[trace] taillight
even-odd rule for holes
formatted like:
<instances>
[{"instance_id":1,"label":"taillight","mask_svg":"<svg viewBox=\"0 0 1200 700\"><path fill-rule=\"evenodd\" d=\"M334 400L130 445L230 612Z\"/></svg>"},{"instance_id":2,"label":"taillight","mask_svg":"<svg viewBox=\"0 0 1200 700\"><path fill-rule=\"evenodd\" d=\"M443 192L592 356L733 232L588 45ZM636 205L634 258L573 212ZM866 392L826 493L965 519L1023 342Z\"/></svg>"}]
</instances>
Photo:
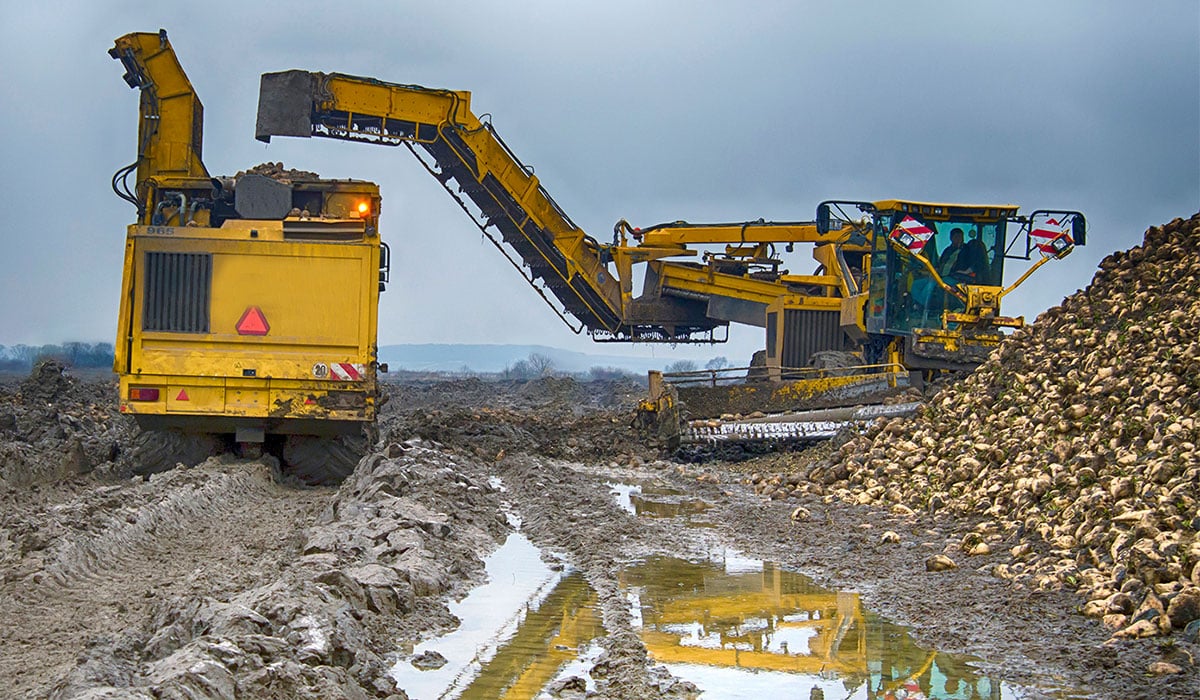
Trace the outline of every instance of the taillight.
<instances>
[{"instance_id":1,"label":"taillight","mask_svg":"<svg viewBox=\"0 0 1200 700\"><path fill-rule=\"evenodd\" d=\"M132 401L158 401L160 394L159 388L136 387L131 387L129 391L129 399Z\"/></svg>"}]
</instances>

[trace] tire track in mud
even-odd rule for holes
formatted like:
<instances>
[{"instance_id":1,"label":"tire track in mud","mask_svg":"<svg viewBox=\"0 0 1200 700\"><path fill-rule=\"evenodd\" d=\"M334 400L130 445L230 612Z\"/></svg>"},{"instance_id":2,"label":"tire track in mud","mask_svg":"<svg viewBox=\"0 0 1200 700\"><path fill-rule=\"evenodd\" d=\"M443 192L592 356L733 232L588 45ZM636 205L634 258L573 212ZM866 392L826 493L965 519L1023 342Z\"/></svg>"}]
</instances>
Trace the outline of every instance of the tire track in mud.
<instances>
[{"instance_id":1,"label":"tire track in mud","mask_svg":"<svg viewBox=\"0 0 1200 700\"><path fill-rule=\"evenodd\" d=\"M0 630L0 677L11 680L7 693L45 696L50 688L38 686L71 673L80 656L118 636L143 640L156 605L186 595L222 598L266 581L300 547L296 534L328 498L326 490L301 491L274 484L267 463L210 464L160 475L147 482L132 482L104 495L105 502L137 502L136 506L108 512L102 525L88 523L88 531L73 533L51 547L42 570L0 586L0 619L28 621ZM66 507L75 507L104 488L78 494Z\"/></svg>"},{"instance_id":2,"label":"tire track in mud","mask_svg":"<svg viewBox=\"0 0 1200 700\"><path fill-rule=\"evenodd\" d=\"M110 527L96 535L65 543L56 553L55 560L40 574L34 575L34 582L42 585L33 590L44 594L46 588L78 589L105 580L128 578L148 555L164 553L164 544L192 533L197 526L207 521L226 520L235 510L244 509L250 497L264 499L272 496L268 484L256 475L243 472L216 473L200 484L186 484L162 500L110 521Z\"/></svg>"}]
</instances>

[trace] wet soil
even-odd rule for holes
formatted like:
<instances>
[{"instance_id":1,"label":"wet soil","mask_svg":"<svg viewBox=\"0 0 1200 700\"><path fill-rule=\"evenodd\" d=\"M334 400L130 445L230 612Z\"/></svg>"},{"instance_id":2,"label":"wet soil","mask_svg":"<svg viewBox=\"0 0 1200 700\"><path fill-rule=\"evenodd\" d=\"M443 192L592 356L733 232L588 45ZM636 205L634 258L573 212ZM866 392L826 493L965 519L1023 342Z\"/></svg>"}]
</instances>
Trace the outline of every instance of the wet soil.
<instances>
[{"instance_id":1,"label":"wet soil","mask_svg":"<svg viewBox=\"0 0 1200 700\"><path fill-rule=\"evenodd\" d=\"M11 697L425 697L394 682L396 664L437 664L438 640L470 623L456 603L489 578L485 559L518 531L568 587L548 594L595 612L589 617L527 613L552 651L573 648L571 666L540 687L538 697L675 698L723 696L652 654L647 642L646 592L666 574L645 575L647 562L678 561L688 571L713 560L713 552L736 552L786 576L803 574L825 590L857 593L866 609L907 628L915 646L979 658L979 673L999 680L1020 697L1197 697L1197 646L1179 638L1111 641L1104 626L1075 612L1084 601L1070 592L1038 592L991 576L988 556L966 558L956 549L972 522L946 513L905 515L812 497L765 501L746 483L752 471L788 472L800 460L820 458L829 448L736 463L678 464L639 445L627 422L640 389L635 383L579 383L565 378L499 385L476 381L390 386L379 443L340 489L283 486L271 458L250 461L224 456L143 478L130 478L120 456L136 432L109 408L110 380L77 378L52 396L30 396L16 382L0 383L1 454L8 455L0 486L0 674ZM937 573L925 570L930 555L952 552L960 568ZM1147 671L1157 661L1171 662L1181 672L1156 676ZM563 631L567 618L577 621L574 642ZM631 603L631 591L640 586L643 607Z\"/></svg>"}]
</instances>

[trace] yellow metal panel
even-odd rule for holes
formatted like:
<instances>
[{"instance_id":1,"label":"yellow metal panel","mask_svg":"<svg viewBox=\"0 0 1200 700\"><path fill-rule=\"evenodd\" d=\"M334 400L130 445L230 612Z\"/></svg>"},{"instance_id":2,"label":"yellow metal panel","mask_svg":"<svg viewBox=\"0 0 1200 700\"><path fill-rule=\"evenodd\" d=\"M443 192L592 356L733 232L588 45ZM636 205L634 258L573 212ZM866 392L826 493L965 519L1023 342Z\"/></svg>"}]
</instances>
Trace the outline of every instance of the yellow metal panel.
<instances>
[{"instance_id":1,"label":"yellow metal panel","mask_svg":"<svg viewBox=\"0 0 1200 700\"><path fill-rule=\"evenodd\" d=\"M839 297L811 296L799 294L780 295L780 285L774 282L713 272L708 269L683 264L663 263L660 270L663 289L675 289L696 294L721 296L767 304L781 303L781 308L809 308L839 310L841 301Z\"/></svg>"},{"instance_id":2,"label":"yellow metal panel","mask_svg":"<svg viewBox=\"0 0 1200 700\"><path fill-rule=\"evenodd\" d=\"M334 383L325 383L325 387L318 389L276 389L273 385L270 394L270 414L276 418L313 418L343 420L371 420L374 415L374 397L360 386L339 386Z\"/></svg>"},{"instance_id":3,"label":"yellow metal panel","mask_svg":"<svg viewBox=\"0 0 1200 700\"><path fill-rule=\"evenodd\" d=\"M868 298L867 292L842 299L840 311L840 326L844 332L852 338L861 342L866 340L865 324L863 316L864 306Z\"/></svg>"},{"instance_id":4,"label":"yellow metal panel","mask_svg":"<svg viewBox=\"0 0 1200 700\"><path fill-rule=\"evenodd\" d=\"M362 259L293 257L247 254L215 256L213 267L213 296L211 314L213 334L234 336L249 344L293 342L358 345L360 336ZM251 306L260 308L270 325L269 333L263 337L237 336L236 324Z\"/></svg>"},{"instance_id":5,"label":"yellow metal panel","mask_svg":"<svg viewBox=\"0 0 1200 700\"><path fill-rule=\"evenodd\" d=\"M375 328L377 248L374 243L281 242L228 238L239 232L230 230L183 228L136 237L131 260L138 283L130 295L132 310L131 329L141 329L145 251L212 253L214 257L210 333L131 332L135 339L130 369L138 373L195 376L244 376L244 370L254 370L256 377L311 377L315 362L371 363ZM235 326L250 306L259 306L271 328L266 336L238 336ZM204 235L222 233L220 241Z\"/></svg>"},{"instance_id":6,"label":"yellow metal panel","mask_svg":"<svg viewBox=\"0 0 1200 700\"><path fill-rule=\"evenodd\" d=\"M225 401L225 413L235 415L266 416L269 398L269 391L265 388L230 387L226 392Z\"/></svg>"},{"instance_id":7,"label":"yellow metal panel","mask_svg":"<svg viewBox=\"0 0 1200 700\"><path fill-rule=\"evenodd\" d=\"M120 374L129 371L130 351L130 345L133 333L131 326L134 312L134 304L132 296L132 278L134 267L134 254L135 246L132 237L135 226L129 226L125 250L121 289L125 291L120 298L117 334L114 346L114 371Z\"/></svg>"},{"instance_id":8,"label":"yellow metal panel","mask_svg":"<svg viewBox=\"0 0 1200 700\"><path fill-rule=\"evenodd\" d=\"M188 176L207 179L209 175L201 162L203 107L166 36L165 30L158 33L129 33L115 40L111 56L120 60L130 75L145 80L138 87L144 91L141 102L138 143L139 147L138 182L161 173L181 173Z\"/></svg>"},{"instance_id":9,"label":"yellow metal panel","mask_svg":"<svg viewBox=\"0 0 1200 700\"><path fill-rule=\"evenodd\" d=\"M166 390L166 411L184 413L219 413L225 410L225 387L219 383L214 385L204 386L191 384L175 385L168 386Z\"/></svg>"},{"instance_id":10,"label":"yellow metal panel","mask_svg":"<svg viewBox=\"0 0 1200 700\"><path fill-rule=\"evenodd\" d=\"M1016 215L1018 207L1013 205L979 204L962 204L919 202L903 200L884 200L873 203L878 211L899 211L913 213L936 220L947 220L953 218L966 218L980 222L992 221Z\"/></svg>"},{"instance_id":11,"label":"yellow metal panel","mask_svg":"<svg viewBox=\"0 0 1200 700\"><path fill-rule=\"evenodd\" d=\"M363 360L355 347L261 344L249 345L233 340L229 342L215 342L202 335L189 339L180 333L168 338L163 334L146 334L139 360L139 367L143 372L177 376L245 377L245 371L253 371L257 381L284 378L314 378L314 365L321 364L327 367L334 362L349 362L363 365L366 376L375 377L369 360Z\"/></svg>"},{"instance_id":12,"label":"yellow metal panel","mask_svg":"<svg viewBox=\"0 0 1200 700\"><path fill-rule=\"evenodd\" d=\"M377 115L401 115L404 119L430 124L438 124L449 121L462 120L469 128L478 126L478 122L470 112L470 92L443 90L434 91L410 90L401 86L380 84L349 76L330 75L327 79L328 90L334 97L330 105L344 111Z\"/></svg>"}]
</instances>

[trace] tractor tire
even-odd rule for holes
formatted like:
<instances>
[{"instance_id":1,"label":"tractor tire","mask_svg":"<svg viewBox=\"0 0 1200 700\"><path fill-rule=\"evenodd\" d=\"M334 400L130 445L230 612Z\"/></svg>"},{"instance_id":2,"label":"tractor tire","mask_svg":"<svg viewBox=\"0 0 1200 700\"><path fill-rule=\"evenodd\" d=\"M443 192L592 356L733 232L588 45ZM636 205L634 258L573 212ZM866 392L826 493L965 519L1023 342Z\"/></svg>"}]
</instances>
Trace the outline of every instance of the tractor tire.
<instances>
[{"instance_id":1,"label":"tractor tire","mask_svg":"<svg viewBox=\"0 0 1200 700\"><path fill-rule=\"evenodd\" d=\"M185 467L194 466L225 451L225 444L219 437L209 434L192 434L169 430L165 431L149 430L140 432L134 439L130 453L126 456L133 474L144 476L170 470L181 464Z\"/></svg>"},{"instance_id":2,"label":"tractor tire","mask_svg":"<svg viewBox=\"0 0 1200 700\"><path fill-rule=\"evenodd\" d=\"M827 371L828 376L847 376L857 373L851 368L863 365L863 360L857 354L847 351L817 351L810 356L809 365L814 368Z\"/></svg>"},{"instance_id":3,"label":"tractor tire","mask_svg":"<svg viewBox=\"0 0 1200 700\"><path fill-rule=\"evenodd\" d=\"M321 437L292 435L287 437L283 446L282 457L284 474L294 478L307 485L338 485L350 475L369 448L366 438L361 436Z\"/></svg>"}]
</instances>

